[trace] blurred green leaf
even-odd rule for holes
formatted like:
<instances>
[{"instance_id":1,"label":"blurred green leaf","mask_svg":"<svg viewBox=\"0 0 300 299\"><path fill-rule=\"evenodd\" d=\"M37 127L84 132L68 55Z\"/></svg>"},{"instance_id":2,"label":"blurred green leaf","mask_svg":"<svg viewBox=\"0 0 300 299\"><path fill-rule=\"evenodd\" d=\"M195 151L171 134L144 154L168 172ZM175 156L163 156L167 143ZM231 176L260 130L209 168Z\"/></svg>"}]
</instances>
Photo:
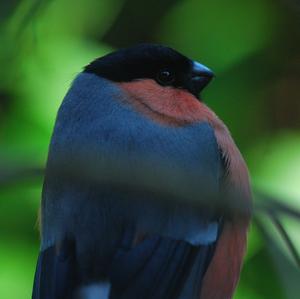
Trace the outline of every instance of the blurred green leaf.
<instances>
[{"instance_id":1,"label":"blurred green leaf","mask_svg":"<svg viewBox=\"0 0 300 299\"><path fill-rule=\"evenodd\" d=\"M299 186L300 178L300 134L297 132L282 132L274 136L264 136L263 139L256 143L247 153L247 159L252 175L253 185L268 194L283 198L286 201L295 205L300 209L300 190Z\"/></svg>"},{"instance_id":2,"label":"blurred green leaf","mask_svg":"<svg viewBox=\"0 0 300 299\"><path fill-rule=\"evenodd\" d=\"M7 299L18 299L22 298L27 299L31 298L32 287L36 261L38 253L38 244L26 241L23 242L11 239L6 239L2 237L0 239L1 246L0 247L0 298Z\"/></svg>"},{"instance_id":3,"label":"blurred green leaf","mask_svg":"<svg viewBox=\"0 0 300 299\"><path fill-rule=\"evenodd\" d=\"M179 1L163 22L161 31L159 35L162 40L196 59L202 59L204 63L210 66L218 72L223 71L252 53L261 49L271 41L276 27L278 15L276 11L276 7L273 2L266 0L251 0L243 1L233 0L227 1L205 0L200 1L194 0L188 0L184 1Z\"/></svg>"}]
</instances>

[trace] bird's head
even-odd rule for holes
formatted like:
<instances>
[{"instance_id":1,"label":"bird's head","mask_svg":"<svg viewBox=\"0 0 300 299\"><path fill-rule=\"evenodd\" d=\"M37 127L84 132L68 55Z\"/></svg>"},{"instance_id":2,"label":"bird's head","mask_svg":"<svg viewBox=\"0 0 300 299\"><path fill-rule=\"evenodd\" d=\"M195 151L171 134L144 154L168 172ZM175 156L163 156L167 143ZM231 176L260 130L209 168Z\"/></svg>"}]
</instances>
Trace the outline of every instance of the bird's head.
<instances>
[{"instance_id":1,"label":"bird's head","mask_svg":"<svg viewBox=\"0 0 300 299\"><path fill-rule=\"evenodd\" d=\"M186 90L198 98L200 93L212 79L214 75L210 69L196 61L190 59L169 47L153 44L142 44L125 49L122 49L95 60L85 67L85 72L93 73L110 80L117 82L130 82L139 80L153 80L159 85L165 87L171 87Z\"/></svg>"},{"instance_id":2,"label":"bird's head","mask_svg":"<svg viewBox=\"0 0 300 299\"><path fill-rule=\"evenodd\" d=\"M141 112L160 122L176 123L188 123L193 122L199 119L200 99L200 92L204 89L214 76L212 71L204 65L190 59L171 48L164 46L152 44L141 44L128 48L119 50L102 57L95 60L85 67L84 72L93 74L117 83L121 87L131 96L133 105Z\"/></svg>"}]
</instances>

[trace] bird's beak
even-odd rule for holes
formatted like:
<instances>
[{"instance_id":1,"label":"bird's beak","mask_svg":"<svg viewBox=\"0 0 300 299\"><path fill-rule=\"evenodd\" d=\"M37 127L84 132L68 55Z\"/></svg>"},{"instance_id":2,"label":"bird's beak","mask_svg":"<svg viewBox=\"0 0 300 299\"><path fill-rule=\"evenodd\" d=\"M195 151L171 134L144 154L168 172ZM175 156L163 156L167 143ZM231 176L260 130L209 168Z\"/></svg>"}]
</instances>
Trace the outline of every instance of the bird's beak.
<instances>
[{"instance_id":1,"label":"bird's beak","mask_svg":"<svg viewBox=\"0 0 300 299\"><path fill-rule=\"evenodd\" d=\"M210 69L203 65L198 62L194 61L193 60L192 67L192 78L193 90L194 88L196 94L199 94L208 84L214 76L214 74Z\"/></svg>"}]
</instances>

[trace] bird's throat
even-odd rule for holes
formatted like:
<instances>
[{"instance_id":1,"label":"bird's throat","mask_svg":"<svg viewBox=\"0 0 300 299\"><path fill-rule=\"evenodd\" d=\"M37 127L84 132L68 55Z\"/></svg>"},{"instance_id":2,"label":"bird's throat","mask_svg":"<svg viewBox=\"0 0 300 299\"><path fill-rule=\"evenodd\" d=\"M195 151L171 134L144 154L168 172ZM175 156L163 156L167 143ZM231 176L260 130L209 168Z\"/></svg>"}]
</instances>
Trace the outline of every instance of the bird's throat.
<instances>
[{"instance_id":1,"label":"bird's throat","mask_svg":"<svg viewBox=\"0 0 300 299\"><path fill-rule=\"evenodd\" d=\"M156 122L171 126L181 126L201 121L201 104L196 97L185 90L172 87L165 87L158 85L154 80L146 79L131 82L119 83L119 86L125 90L129 95L129 103L139 112Z\"/></svg>"}]
</instances>

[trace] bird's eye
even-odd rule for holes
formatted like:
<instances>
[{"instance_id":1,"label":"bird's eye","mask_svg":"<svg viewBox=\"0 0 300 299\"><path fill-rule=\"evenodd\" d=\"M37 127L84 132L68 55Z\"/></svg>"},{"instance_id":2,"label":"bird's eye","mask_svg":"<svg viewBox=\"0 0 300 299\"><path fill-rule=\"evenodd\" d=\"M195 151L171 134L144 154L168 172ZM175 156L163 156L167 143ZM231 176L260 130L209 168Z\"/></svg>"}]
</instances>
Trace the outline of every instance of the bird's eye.
<instances>
[{"instance_id":1,"label":"bird's eye","mask_svg":"<svg viewBox=\"0 0 300 299\"><path fill-rule=\"evenodd\" d=\"M165 69L161 70L160 70L157 75L157 81L162 85L169 85L173 83L175 79L175 75L174 74L171 70Z\"/></svg>"}]
</instances>

